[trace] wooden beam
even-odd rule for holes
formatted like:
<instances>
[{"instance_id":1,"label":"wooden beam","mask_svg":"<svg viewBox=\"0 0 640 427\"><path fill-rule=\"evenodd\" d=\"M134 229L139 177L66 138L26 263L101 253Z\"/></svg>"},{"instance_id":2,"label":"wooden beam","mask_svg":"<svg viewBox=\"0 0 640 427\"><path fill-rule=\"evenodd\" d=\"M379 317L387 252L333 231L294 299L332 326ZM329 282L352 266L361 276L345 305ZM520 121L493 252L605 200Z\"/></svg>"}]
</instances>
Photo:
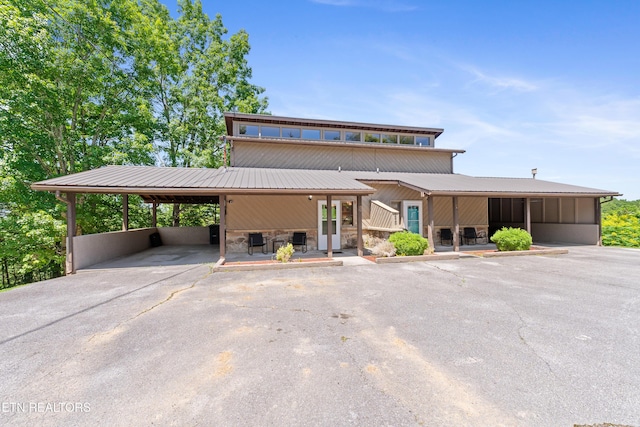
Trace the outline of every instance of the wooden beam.
<instances>
[{"instance_id":1,"label":"wooden beam","mask_svg":"<svg viewBox=\"0 0 640 427\"><path fill-rule=\"evenodd\" d=\"M158 203L155 201L153 201L152 204L152 227L155 228L157 227L157 211Z\"/></svg>"},{"instance_id":2,"label":"wooden beam","mask_svg":"<svg viewBox=\"0 0 640 427\"><path fill-rule=\"evenodd\" d=\"M357 224L357 252L358 256L363 256L363 240L362 217L362 196L358 194L357 199L357 220L356 218Z\"/></svg>"},{"instance_id":3,"label":"wooden beam","mask_svg":"<svg viewBox=\"0 0 640 427\"><path fill-rule=\"evenodd\" d=\"M453 232L453 248L454 252L459 252L460 248L460 240L459 236L460 230L459 218L458 205L458 199L457 195L452 197L453 213L454 230Z\"/></svg>"},{"instance_id":4,"label":"wooden beam","mask_svg":"<svg viewBox=\"0 0 640 427\"><path fill-rule=\"evenodd\" d=\"M128 199L128 194L123 194L122 199L123 208L122 223L122 230L126 232L129 228L129 217L128 210L129 206Z\"/></svg>"},{"instance_id":5,"label":"wooden beam","mask_svg":"<svg viewBox=\"0 0 640 427\"><path fill-rule=\"evenodd\" d=\"M434 239L435 231L434 208L433 197L427 196L426 202L427 206L428 223L427 228L427 238L429 242L429 246L431 249L435 249L435 243Z\"/></svg>"},{"instance_id":6,"label":"wooden beam","mask_svg":"<svg viewBox=\"0 0 640 427\"><path fill-rule=\"evenodd\" d=\"M226 254L226 208L227 202L226 195L221 195L219 199L220 206L219 211L220 222L219 233L219 247L220 259L224 261Z\"/></svg>"},{"instance_id":7,"label":"wooden beam","mask_svg":"<svg viewBox=\"0 0 640 427\"><path fill-rule=\"evenodd\" d=\"M332 241L332 231L333 233L332 226L332 200L331 195L326 195L327 211L327 257L331 259L333 254Z\"/></svg>"},{"instance_id":8,"label":"wooden beam","mask_svg":"<svg viewBox=\"0 0 640 427\"><path fill-rule=\"evenodd\" d=\"M67 274L75 274L74 253L74 239L76 232L76 197L75 193L66 193L67 213L66 212L67 219L67 240L65 269Z\"/></svg>"}]
</instances>

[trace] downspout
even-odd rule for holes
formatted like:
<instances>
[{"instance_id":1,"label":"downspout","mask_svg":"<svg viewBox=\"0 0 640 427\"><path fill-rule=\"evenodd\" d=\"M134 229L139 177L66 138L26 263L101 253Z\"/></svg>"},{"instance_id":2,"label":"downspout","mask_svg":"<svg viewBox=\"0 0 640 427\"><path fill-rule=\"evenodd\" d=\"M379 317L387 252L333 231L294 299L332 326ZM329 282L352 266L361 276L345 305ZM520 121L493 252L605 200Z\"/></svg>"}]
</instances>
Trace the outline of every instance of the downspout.
<instances>
[{"instance_id":1,"label":"downspout","mask_svg":"<svg viewBox=\"0 0 640 427\"><path fill-rule=\"evenodd\" d=\"M453 159L460 153L452 153L451 160L450 158L451 163L450 168L451 169L451 173L454 173L454 169L453 164L454 164Z\"/></svg>"}]
</instances>

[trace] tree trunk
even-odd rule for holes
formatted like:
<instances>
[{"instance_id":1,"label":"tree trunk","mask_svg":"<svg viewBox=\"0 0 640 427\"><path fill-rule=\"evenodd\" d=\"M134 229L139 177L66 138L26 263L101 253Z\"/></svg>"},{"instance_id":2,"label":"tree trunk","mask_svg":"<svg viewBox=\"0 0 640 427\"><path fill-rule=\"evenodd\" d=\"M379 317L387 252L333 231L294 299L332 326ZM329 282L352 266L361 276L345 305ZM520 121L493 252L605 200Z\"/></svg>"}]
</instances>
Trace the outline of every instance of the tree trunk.
<instances>
[{"instance_id":1,"label":"tree trunk","mask_svg":"<svg viewBox=\"0 0 640 427\"><path fill-rule=\"evenodd\" d=\"M173 209L172 220L173 218L172 226L175 227L179 227L180 225L180 204L177 204L177 203L173 205Z\"/></svg>"}]
</instances>

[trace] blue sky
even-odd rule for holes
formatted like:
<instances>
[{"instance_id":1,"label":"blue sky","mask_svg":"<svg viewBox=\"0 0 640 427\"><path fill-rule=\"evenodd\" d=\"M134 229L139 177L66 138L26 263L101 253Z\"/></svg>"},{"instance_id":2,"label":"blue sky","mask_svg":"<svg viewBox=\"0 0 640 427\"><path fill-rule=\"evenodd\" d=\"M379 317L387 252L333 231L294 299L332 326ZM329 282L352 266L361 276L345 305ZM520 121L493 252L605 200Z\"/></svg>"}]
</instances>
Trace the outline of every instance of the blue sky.
<instances>
[{"instance_id":1,"label":"blue sky","mask_svg":"<svg viewBox=\"0 0 640 427\"><path fill-rule=\"evenodd\" d=\"M248 60L253 69L253 82L265 88L273 115L445 128L436 142L436 147L465 149L454 161L455 172L469 175L529 177L532 168L538 168L537 178L621 192L628 201L640 198L640 1L630 0L479 1L473 0L306 0L272 1L257 0L203 1L205 11L212 17L219 12L231 34L243 28L249 33L252 50ZM175 0L164 0L175 11Z\"/></svg>"}]
</instances>

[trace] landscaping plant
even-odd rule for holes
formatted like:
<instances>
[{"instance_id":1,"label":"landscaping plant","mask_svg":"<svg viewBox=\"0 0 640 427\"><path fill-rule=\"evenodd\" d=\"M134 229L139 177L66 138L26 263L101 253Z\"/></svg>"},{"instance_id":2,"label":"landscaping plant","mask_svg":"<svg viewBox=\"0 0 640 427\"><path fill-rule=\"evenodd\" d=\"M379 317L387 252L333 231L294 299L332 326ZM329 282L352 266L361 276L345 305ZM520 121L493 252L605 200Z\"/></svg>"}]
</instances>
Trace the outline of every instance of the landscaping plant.
<instances>
[{"instance_id":1,"label":"landscaping plant","mask_svg":"<svg viewBox=\"0 0 640 427\"><path fill-rule=\"evenodd\" d=\"M292 244L290 243L277 249L276 255L276 259L281 262L285 263L289 261L295 251Z\"/></svg>"},{"instance_id":2,"label":"landscaping plant","mask_svg":"<svg viewBox=\"0 0 640 427\"><path fill-rule=\"evenodd\" d=\"M397 232L390 235L389 240L393 244L396 249L396 255L402 256L423 255L425 250L428 246L428 240L418 234L413 233L406 231L401 232Z\"/></svg>"},{"instance_id":3,"label":"landscaping plant","mask_svg":"<svg viewBox=\"0 0 640 427\"><path fill-rule=\"evenodd\" d=\"M510 251L529 250L532 244L532 237L527 231L522 229L509 227L509 228L504 227L496 232L491 236L490 240L495 243L499 251Z\"/></svg>"}]
</instances>

